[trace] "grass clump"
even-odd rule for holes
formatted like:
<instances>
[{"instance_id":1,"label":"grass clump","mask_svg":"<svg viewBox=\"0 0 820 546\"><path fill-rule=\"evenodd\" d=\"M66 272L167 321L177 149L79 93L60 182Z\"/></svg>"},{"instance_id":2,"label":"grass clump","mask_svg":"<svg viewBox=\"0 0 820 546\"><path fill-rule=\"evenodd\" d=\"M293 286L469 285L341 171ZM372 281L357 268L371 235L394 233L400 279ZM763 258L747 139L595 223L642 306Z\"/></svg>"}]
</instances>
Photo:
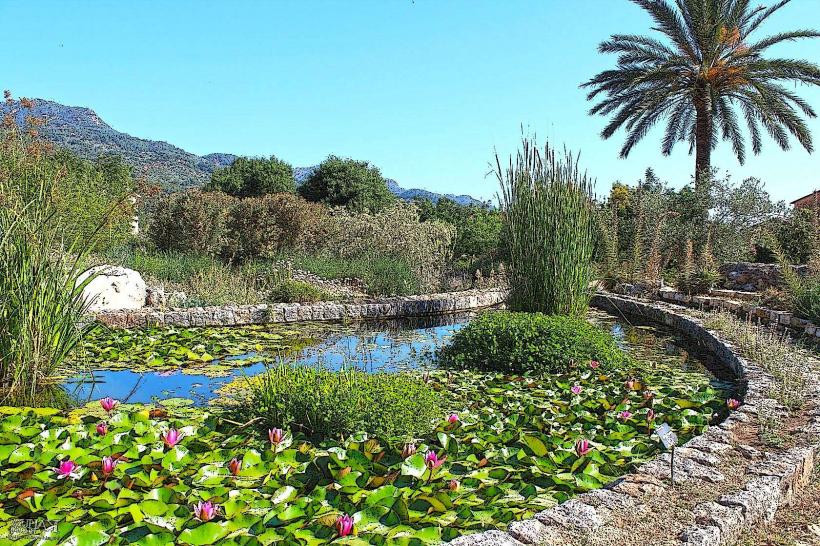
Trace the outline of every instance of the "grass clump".
<instances>
[{"instance_id":1,"label":"grass clump","mask_svg":"<svg viewBox=\"0 0 820 546\"><path fill-rule=\"evenodd\" d=\"M508 166L502 167L500 159L496 155L496 175L501 187L500 198L504 219L504 237L509 253L510 308L514 310L578 316L582 316L588 308L591 291L594 221L594 209L592 195L593 181L579 171L577 158L567 151L560 156L547 144L541 152L534 140L524 138L522 148L515 158L510 158Z\"/></svg>"},{"instance_id":2,"label":"grass clump","mask_svg":"<svg viewBox=\"0 0 820 546\"><path fill-rule=\"evenodd\" d=\"M310 303L329 300L332 299L332 295L326 291L307 282L290 279L286 279L272 289L269 295L269 299L276 302L295 303Z\"/></svg>"},{"instance_id":3,"label":"grass clump","mask_svg":"<svg viewBox=\"0 0 820 546\"><path fill-rule=\"evenodd\" d=\"M295 269L307 271L326 279L336 280L349 279L357 279L363 282L369 294L380 296L416 294L422 292L423 288L419 279L405 260L383 255L375 255L359 258L351 257L341 258L326 254L316 255L298 255L285 257Z\"/></svg>"},{"instance_id":4,"label":"grass clump","mask_svg":"<svg viewBox=\"0 0 820 546\"><path fill-rule=\"evenodd\" d=\"M441 419L443 413L441 396L421 379L406 373L366 372L354 369L335 371L280 363L250 380L249 400L244 405L251 414L247 417L260 417L267 427L281 427L288 425L310 436L325 438L345 437L360 432L390 440L406 440L420 437L431 432L437 419Z\"/></svg>"},{"instance_id":5,"label":"grass clump","mask_svg":"<svg viewBox=\"0 0 820 546\"><path fill-rule=\"evenodd\" d=\"M574 364L588 365L591 360L596 360L604 368L619 367L627 362L627 355L617 347L612 337L583 319L561 316L550 316L537 313L516 313L499 311L483 313L454 335L452 341L439 352L439 362L453 367L518 373L531 371L553 373L566 371Z\"/></svg>"}]
</instances>

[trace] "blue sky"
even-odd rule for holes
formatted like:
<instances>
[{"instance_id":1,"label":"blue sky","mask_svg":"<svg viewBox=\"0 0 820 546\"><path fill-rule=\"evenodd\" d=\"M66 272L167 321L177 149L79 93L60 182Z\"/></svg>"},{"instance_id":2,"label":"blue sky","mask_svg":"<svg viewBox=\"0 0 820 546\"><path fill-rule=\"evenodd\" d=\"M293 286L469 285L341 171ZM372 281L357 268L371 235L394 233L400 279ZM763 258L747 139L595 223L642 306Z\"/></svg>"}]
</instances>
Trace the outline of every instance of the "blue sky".
<instances>
[{"instance_id":1,"label":"blue sky","mask_svg":"<svg viewBox=\"0 0 820 546\"><path fill-rule=\"evenodd\" d=\"M648 136L625 161L618 158L622 137L604 141L599 137L605 119L588 117L585 93L578 85L615 61L596 52L597 43L614 33L647 33L650 19L628 0L415 0L251 2L233 1L148 2L54 1L0 0L0 20L7 22L0 37L3 58L0 85L18 96L38 97L91 108L116 129L144 138L165 140L195 153L226 152L250 155L276 155L299 167L315 164L331 153L371 161L404 186L490 198L496 192L495 180L485 176L494 148L504 155L514 151L522 128L582 152L582 163L598 181L599 192L606 192L613 181L635 182L649 165L676 187L688 182L694 161L681 146L670 158L660 155L659 131ZM812 155L797 147L783 153L768 140L761 155L740 166L725 143L721 145L712 162L735 177L760 176L775 198L792 200L820 186L819 151ZM820 24L820 0L795 0L772 19L763 34ZM820 62L820 39L782 46L772 52ZM803 88L796 90L820 111L820 88ZM820 149L820 120L808 122Z\"/></svg>"}]
</instances>

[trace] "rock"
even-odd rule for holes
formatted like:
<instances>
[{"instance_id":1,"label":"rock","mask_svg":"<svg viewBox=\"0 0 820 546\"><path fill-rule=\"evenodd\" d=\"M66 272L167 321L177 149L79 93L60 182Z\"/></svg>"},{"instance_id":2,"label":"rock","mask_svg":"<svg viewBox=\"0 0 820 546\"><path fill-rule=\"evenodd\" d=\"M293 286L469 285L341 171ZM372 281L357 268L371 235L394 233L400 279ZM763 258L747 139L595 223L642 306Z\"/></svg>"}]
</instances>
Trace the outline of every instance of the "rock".
<instances>
[{"instance_id":1,"label":"rock","mask_svg":"<svg viewBox=\"0 0 820 546\"><path fill-rule=\"evenodd\" d=\"M493 530L461 536L449 543L454 546L521 546L523 544L508 534L501 531Z\"/></svg>"},{"instance_id":2,"label":"rock","mask_svg":"<svg viewBox=\"0 0 820 546\"><path fill-rule=\"evenodd\" d=\"M167 297L163 288L161 287L150 287L150 286L146 288L146 296L145 305L149 307L162 307L166 306L167 302Z\"/></svg>"},{"instance_id":3,"label":"rock","mask_svg":"<svg viewBox=\"0 0 820 546\"><path fill-rule=\"evenodd\" d=\"M145 306L147 296L146 285L139 272L119 266L103 265L91 268L80 275L77 281L79 285L91 276L96 275L83 289L83 295L90 304L89 311L94 312L129 309L139 309Z\"/></svg>"}]
</instances>

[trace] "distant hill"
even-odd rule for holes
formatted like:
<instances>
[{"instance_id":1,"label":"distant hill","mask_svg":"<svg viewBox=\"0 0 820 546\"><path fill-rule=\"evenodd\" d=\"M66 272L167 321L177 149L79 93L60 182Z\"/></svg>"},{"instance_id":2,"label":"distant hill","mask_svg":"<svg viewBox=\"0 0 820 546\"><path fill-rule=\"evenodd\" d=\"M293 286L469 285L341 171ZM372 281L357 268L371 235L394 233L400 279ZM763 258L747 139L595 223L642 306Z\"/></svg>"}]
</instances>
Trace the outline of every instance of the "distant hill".
<instances>
[{"instance_id":1,"label":"distant hill","mask_svg":"<svg viewBox=\"0 0 820 546\"><path fill-rule=\"evenodd\" d=\"M79 156L88 159L93 159L104 153L113 153L119 155L134 168L135 176L173 191L201 186L208 181L213 170L230 165L238 156L227 153L214 153L198 156L166 142L138 138L114 129L89 108L69 106L48 100L34 99L33 109L25 114L45 118L48 122L39 130L42 137L56 145L70 150ZM404 189L393 180L387 179L390 190L400 198L410 200L417 196L426 197L436 201L444 195L419 189ZM303 182L316 167L294 168L297 183ZM465 195L445 195L462 204L481 204L481 201ZM8 104L0 102L0 115L5 115L17 103ZM19 112L17 122L22 125L24 113Z\"/></svg>"}]
</instances>

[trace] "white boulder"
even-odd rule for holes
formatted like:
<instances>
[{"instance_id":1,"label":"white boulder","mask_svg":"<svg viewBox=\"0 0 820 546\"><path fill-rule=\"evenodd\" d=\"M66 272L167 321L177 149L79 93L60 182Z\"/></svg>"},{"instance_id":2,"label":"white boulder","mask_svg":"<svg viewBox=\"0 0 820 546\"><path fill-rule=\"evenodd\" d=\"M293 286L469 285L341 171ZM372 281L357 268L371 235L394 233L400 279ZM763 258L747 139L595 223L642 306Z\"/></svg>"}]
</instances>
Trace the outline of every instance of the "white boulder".
<instances>
[{"instance_id":1,"label":"white boulder","mask_svg":"<svg viewBox=\"0 0 820 546\"><path fill-rule=\"evenodd\" d=\"M146 304L146 285L139 272L123 267L107 265L100 265L83 272L78 279L78 284L82 283L91 275L97 274L83 289L83 295L90 304L89 311L94 312L128 309L140 309Z\"/></svg>"}]
</instances>

